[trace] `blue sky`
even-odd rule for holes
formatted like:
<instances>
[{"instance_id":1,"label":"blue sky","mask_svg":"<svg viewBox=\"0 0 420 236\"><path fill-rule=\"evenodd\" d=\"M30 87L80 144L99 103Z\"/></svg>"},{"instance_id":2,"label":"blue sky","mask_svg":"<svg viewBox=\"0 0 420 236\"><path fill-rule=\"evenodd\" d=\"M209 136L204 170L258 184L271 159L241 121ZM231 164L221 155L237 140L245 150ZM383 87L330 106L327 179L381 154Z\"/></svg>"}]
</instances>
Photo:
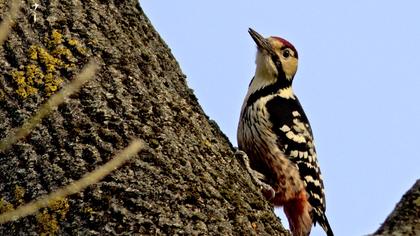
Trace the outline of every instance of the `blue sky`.
<instances>
[{"instance_id":1,"label":"blue sky","mask_svg":"<svg viewBox=\"0 0 420 236\"><path fill-rule=\"evenodd\" d=\"M336 235L365 235L376 230L395 206L405 191L409 189L420 176L420 106L420 1L396 1L387 0L353 1L265 1L190 1L184 0L172 1L146 0L141 2L144 11L174 54L206 113L215 120L234 145L236 145L236 131L240 108L255 67L254 63L256 48L247 31L249 26L265 36L275 35L288 39L299 51L299 67L294 82L294 90L301 102L312 125L319 159L326 187L327 205L327 215ZM325 235L317 226L311 235Z\"/></svg>"}]
</instances>

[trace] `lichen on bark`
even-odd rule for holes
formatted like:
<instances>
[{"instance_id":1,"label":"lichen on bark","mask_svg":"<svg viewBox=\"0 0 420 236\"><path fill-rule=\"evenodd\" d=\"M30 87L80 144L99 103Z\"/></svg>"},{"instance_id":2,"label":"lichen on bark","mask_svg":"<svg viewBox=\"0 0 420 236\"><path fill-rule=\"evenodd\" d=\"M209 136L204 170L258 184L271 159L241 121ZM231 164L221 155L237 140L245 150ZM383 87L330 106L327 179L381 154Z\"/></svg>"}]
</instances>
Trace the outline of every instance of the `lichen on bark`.
<instances>
[{"instance_id":1,"label":"lichen on bark","mask_svg":"<svg viewBox=\"0 0 420 236\"><path fill-rule=\"evenodd\" d=\"M36 214L0 226L0 234L38 234L42 233L65 234L147 234L168 235L181 234L188 235L209 234L238 235L279 235L286 234L270 205L265 201L237 160L233 159L233 149L226 137L215 124L205 115L192 92L186 85L186 78L167 46L155 30L136 1L77 1L40 1L38 9L34 10L32 3L23 4L22 9L6 41L0 49L0 70L3 76L0 80L0 138L5 137L24 123L55 90L40 91L45 85L36 85L37 92L22 96L18 93L19 85L13 75L14 70L27 81L43 80L50 71L53 75L50 79L57 79L67 83L91 57L95 57L101 68L93 79L39 124L26 138L13 145L10 149L0 154L0 211L14 209L20 201L28 202L74 181L108 161L116 151L122 149L134 138L144 139L148 146L137 157L98 183L65 199L65 203L42 209ZM18 192L23 193L17 200L15 186L21 186ZM36 22L32 21L35 12Z\"/></svg>"}]
</instances>

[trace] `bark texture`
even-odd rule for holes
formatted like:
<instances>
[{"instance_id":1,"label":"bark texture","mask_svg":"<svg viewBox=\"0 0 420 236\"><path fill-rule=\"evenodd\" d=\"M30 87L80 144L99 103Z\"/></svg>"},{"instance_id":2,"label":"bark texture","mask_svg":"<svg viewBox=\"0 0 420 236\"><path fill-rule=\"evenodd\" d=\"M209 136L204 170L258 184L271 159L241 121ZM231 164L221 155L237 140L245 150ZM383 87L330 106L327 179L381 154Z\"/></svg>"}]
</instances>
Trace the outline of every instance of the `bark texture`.
<instances>
[{"instance_id":1,"label":"bark texture","mask_svg":"<svg viewBox=\"0 0 420 236\"><path fill-rule=\"evenodd\" d=\"M107 1L79 0L62 1L54 0L28 1L24 4L7 41L0 48L0 138L4 138L33 114L41 104L75 76L89 59L95 57L102 68L91 81L39 124L26 139L15 144L7 151L0 153L0 213L8 211L72 182L106 162L134 138L141 138L148 144L148 148L100 182L75 195L56 201L36 214L0 226L0 235L26 235L49 234L74 235L287 235L268 203L263 198L237 160L233 158L233 148L219 128L204 114L171 52L147 19L136 0ZM375 235L391 235L395 232L419 232L420 184L418 181ZM2 21L8 8L4 0L0 5Z\"/></svg>"},{"instance_id":2,"label":"bark texture","mask_svg":"<svg viewBox=\"0 0 420 236\"><path fill-rule=\"evenodd\" d=\"M372 235L376 236L382 236L393 235L398 236L402 235L407 236L415 236L420 235L420 180L417 181L409 191L404 195L391 214L387 218L380 228Z\"/></svg>"},{"instance_id":3,"label":"bark texture","mask_svg":"<svg viewBox=\"0 0 420 236\"><path fill-rule=\"evenodd\" d=\"M108 1L78 0L61 1L55 0L39 0L36 8L33 1L25 1L11 33L0 49L0 138L4 138L33 114L46 99L74 77L91 57L95 57L101 68L94 78L37 126L25 140L21 140L10 149L0 154L0 213L10 210L50 192L81 177L112 158L113 154L122 149L135 137L141 138L148 144L148 148L100 182L79 193L55 202L35 215L0 225L0 235L32 235L41 234L80 235L149 235L286 235L271 206L265 201L237 160L233 158L233 148L223 133L203 112L171 52L155 30L135 0ZM2 20L8 7L6 3L1 2L0 9Z\"/></svg>"}]
</instances>

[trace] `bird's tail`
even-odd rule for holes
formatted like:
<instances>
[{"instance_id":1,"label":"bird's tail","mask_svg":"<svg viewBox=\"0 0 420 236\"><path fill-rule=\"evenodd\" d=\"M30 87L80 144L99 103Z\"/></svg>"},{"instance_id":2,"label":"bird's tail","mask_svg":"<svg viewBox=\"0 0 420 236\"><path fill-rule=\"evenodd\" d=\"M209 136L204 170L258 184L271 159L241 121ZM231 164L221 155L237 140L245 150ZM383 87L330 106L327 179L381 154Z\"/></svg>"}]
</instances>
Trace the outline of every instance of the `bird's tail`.
<instances>
[{"instance_id":1,"label":"bird's tail","mask_svg":"<svg viewBox=\"0 0 420 236\"><path fill-rule=\"evenodd\" d=\"M297 197L290 200L284 204L284 212L287 217L289 222L289 226L293 236L308 236L311 230L312 224L312 220L310 214L311 210L311 206L308 200L305 190L302 190Z\"/></svg>"},{"instance_id":2,"label":"bird's tail","mask_svg":"<svg viewBox=\"0 0 420 236\"><path fill-rule=\"evenodd\" d=\"M327 235L328 236L334 236L334 234L329 224L329 223L327 218L324 213L323 215L322 215L320 220L318 220L319 225L323 228Z\"/></svg>"}]
</instances>

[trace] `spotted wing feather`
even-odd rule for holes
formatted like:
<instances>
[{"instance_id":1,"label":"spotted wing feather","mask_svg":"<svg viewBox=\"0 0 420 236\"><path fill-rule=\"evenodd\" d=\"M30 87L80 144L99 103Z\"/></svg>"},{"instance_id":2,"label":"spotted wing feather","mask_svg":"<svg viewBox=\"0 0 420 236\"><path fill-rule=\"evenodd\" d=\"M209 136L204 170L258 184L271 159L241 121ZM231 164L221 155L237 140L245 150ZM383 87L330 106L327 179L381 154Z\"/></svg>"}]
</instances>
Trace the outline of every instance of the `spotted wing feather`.
<instances>
[{"instance_id":1,"label":"spotted wing feather","mask_svg":"<svg viewBox=\"0 0 420 236\"><path fill-rule=\"evenodd\" d=\"M272 128L278 137L278 146L293 163L298 167L300 176L304 182L306 191L308 193L309 201L312 207L312 215L314 223L317 222L323 227L329 224L324 215L325 209L325 198L323 190L324 187L319 167L317 162L316 151L314 145L312 131L308 120L299 101L296 97L293 99L288 99L276 96L266 104L267 110L270 115L270 120L273 125Z\"/></svg>"}]
</instances>

